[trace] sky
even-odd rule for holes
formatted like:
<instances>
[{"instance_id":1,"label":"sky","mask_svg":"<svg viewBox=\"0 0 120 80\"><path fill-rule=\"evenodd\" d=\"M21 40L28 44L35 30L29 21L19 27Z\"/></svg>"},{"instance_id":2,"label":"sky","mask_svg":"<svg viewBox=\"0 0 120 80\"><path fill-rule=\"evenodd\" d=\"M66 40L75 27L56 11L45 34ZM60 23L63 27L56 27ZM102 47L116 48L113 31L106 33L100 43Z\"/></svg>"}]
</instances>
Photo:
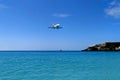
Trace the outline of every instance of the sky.
<instances>
[{"instance_id":1,"label":"sky","mask_svg":"<svg viewBox=\"0 0 120 80\"><path fill-rule=\"evenodd\" d=\"M81 50L88 47L92 45L110 41L112 42L116 41L120 41L120 0L0 0L0 50L58 50L62 49L63 50ZM48 27L52 25L53 24L60 24L64 28L60 29L49 29Z\"/></svg>"}]
</instances>

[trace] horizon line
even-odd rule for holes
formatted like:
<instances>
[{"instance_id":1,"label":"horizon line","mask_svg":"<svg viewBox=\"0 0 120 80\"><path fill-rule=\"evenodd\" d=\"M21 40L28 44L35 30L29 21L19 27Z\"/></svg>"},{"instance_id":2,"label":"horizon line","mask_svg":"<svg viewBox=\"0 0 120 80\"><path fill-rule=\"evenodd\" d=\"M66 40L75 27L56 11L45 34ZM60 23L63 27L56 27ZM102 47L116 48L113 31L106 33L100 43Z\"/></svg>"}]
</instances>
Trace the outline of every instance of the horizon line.
<instances>
[{"instance_id":1,"label":"horizon line","mask_svg":"<svg viewBox=\"0 0 120 80\"><path fill-rule=\"evenodd\" d=\"M81 51L83 50L0 50L1 53L2 51L6 52L10 51L13 52L11 51L16 52L18 51L23 52L30 52L28 51L32 52L30 51L39 52L47 52L52 51L50 52L55 51L56 52L69 51L78 51L76 52Z\"/></svg>"}]
</instances>

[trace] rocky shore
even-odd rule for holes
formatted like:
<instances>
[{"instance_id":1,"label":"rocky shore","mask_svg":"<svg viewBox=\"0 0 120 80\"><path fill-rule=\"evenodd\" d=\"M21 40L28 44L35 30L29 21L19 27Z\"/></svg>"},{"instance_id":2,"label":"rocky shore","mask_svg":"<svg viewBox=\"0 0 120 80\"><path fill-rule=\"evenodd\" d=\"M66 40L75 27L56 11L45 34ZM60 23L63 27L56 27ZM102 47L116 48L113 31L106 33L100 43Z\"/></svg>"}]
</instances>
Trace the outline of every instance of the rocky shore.
<instances>
[{"instance_id":1,"label":"rocky shore","mask_svg":"<svg viewBox=\"0 0 120 80\"><path fill-rule=\"evenodd\" d=\"M120 42L104 42L106 43L99 44L92 46L89 47L81 51L120 51Z\"/></svg>"}]
</instances>

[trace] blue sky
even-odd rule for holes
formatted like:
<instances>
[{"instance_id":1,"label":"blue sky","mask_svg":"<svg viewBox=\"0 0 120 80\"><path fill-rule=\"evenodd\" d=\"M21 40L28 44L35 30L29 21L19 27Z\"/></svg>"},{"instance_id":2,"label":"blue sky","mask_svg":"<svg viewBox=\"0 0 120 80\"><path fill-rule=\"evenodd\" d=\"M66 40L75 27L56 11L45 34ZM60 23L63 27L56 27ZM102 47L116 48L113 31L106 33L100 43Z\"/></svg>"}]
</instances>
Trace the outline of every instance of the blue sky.
<instances>
[{"instance_id":1,"label":"blue sky","mask_svg":"<svg viewBox=\"0 0 120 80\"><path fill-rule=\"evenodd\" d=\"M120 30L120 0L0 0L0 50L57 50L61 49L66 50L80 50L92 45L108 41L120 41L120 36L119 38ZM54 30L47 28L52 25L50 24L55 24L53 23L60 23L63 28L58 30Z\"/></svg>"}]
</instances>

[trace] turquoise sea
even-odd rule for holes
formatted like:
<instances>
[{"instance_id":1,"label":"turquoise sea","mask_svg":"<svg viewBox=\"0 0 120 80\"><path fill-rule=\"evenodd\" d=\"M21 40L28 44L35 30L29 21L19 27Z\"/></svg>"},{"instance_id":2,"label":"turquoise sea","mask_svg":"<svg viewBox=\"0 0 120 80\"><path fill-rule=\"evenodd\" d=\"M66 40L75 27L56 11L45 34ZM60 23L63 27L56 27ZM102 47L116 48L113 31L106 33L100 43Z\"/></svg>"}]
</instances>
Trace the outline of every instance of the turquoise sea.
<instances>
[{"instance_id":1,"label":"turquoise sea","mask_svg":"<svg viewBox=\"0 0 120 80\"><path fill-rule=\"evenodd\" d=\"M63 52L65 51L58 52L50 51L52 52L47 51L43 52L36 51L38 52L33 51L17 52L8 51L6 52L0 52L0 80L119 80L120 78L120 52L69 52Z\"/></svg>"}]
</instances>

